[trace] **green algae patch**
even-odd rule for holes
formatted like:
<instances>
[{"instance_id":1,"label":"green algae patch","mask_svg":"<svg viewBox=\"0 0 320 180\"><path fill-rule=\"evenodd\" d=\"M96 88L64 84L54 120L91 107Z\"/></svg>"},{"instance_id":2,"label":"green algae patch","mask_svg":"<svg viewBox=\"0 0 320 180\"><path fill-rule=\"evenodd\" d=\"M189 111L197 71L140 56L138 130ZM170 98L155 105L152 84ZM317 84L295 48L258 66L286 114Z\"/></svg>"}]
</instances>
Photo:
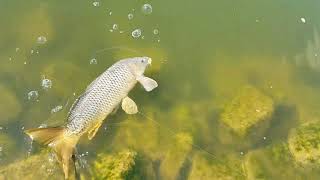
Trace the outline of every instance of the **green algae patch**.
<instances>
[{"instance_id":1,"label":"green algae patch","mask_svg":"<svg viewBox=\"0 0 320 180\"><path fill-rule=\"evenodd\" d=\"M298 164L300 164L304 166L313 166L320 167L320 123L318 122L311 122L313 123L308 123L302 125L296 129L292 130L289 136L289 140L288 140L290 152Z\"/></svg>"},{"instance_id":2,"label":"green algae patch","mask_svg":"<svg viewBox=\"0 0 320 180\"><path fill-rule=\"evenodd\" d=\"M214 161L206 159L206 157L200 154L196 154L193 159L192 164L191 170L188 179L191 180L207 179L222 180L244 180L245 176L243 170L240 160L231 157L222 161L220 161L214 160Z\"/></svg>"},{"instance_id":3,"label":"green algae patch","mask_svg":"<svg viewBox=\"0 0 320 180\"><path fill-rule=\"evenodd\" d=\"M135 160L138 154L134 151L129 150L125 150L115 154L111 154L113 155L101 153L103 154L98 154L97 159L93 164L92 170L92 174L93 178L91 179L106 179L121 180L128 179L131 172L132 172L135 165Z\"/></svg>"},{"instance_id":4,"label":"green algae patch","mask_svg":"<svg viewBox=\"0 0 320 180\"><path fill-rule=\"evenodd\" d=\"M160 172L162 179L169 179L167 180L173 179L171 180L177 179L177 178L182 167L188 156L188 155L192 149L192 145L193 141L192 137L187 133L180 133L176 135L175 134L174 142L169 149L161 163L160 170Z\"/></svg>"},{"instance_id":5,"label":"green algae patch","mask_svg":"<svg viewBox=\"0 0 320 180\"><path fill-rule=\"evenodd\" d=\"M64 179L63 171L62 170L59 165L55 160L55 157L50 155L46 152L42 152L39 154L30 156L24 160L18 161L13 163L6 166L0 167L0 179L22 179L26 180L41 179ZM71 174L70 177L74 176L75 175Z\"/></svg>"},{"instance_id":6,"label":"green algae patch","mask_svg":"<svg viewBox=\"0 0 320 180\"><path fill-rule=\"evenodd\" d=\"M226 105L220 117L220 122L221 128L219 128L220 133L219 137L221 141L225 144L242 143L249 145L254 142L261 138L261 137L266 131L270 125L270 121L274 111L274 103L272 99L264 94L256 88L252 86L248 85L240 90L239 94L234 97L229 104Z\"/></svg>"},{"instance_id":7,"label":"green algae patch","mask_svg":"<svg viewBox=\"0 0 320 180\"><path fill-rule=\"evenodd\" d=\"M0 84L0 98L2 103L0 103L0 115L1 113L0 120L0 124L3 125L8 124L10 121L10 119L17 117L19 113L20 113L22 108L15 94L10 91L9 89L4 86Z\"/></svg>"},{"instance_id":8,"label":"green algae patch","mask_svg":"<svg viewBox=\"0 0 320 180\"><path fill-rule=\"evenodd\" d=\"M301 172L297 169L295 167L287 145L288 144L283 143L279 144L275 144L264 149L260 149L252 151L245 155L244 164L246 175L248 180L255 180L260 179L258 180L277 179L303 179Z\"/></svg>"}]
</instances>

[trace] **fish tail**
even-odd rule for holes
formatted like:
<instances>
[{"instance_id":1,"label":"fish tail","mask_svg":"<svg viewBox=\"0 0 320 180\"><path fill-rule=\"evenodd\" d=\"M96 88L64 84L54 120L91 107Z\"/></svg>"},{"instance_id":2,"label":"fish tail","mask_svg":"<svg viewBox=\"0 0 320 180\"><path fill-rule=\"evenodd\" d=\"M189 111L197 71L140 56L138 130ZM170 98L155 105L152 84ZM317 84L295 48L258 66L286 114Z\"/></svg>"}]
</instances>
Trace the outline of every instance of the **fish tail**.
<instances>
[{"instance_id":1,"label":"fish tail","mask_svg":"<svg viewBox=\"0 0 320 180\"><path fill-rule=\"evenodd\" d=\"M75 136L65 135L65 131L66 129L62 127L53 127L51 128L37 128L26 130L25 133L29 135L31 139L36 141L42 144L47 145L53 149L56 154L56 156L58 160L62 165L65 177L65 179L67 179L69 175L69 167L71 158L75 151L75 147L79 139L79 137Z\"/></svg>"}]
</instances>

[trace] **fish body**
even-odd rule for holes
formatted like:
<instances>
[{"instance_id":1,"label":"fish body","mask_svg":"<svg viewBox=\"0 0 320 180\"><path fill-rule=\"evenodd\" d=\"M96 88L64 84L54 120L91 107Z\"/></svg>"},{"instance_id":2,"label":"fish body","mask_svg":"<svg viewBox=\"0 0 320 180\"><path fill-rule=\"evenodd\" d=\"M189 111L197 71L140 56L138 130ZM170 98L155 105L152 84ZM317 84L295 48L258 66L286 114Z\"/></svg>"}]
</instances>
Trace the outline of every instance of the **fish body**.
<instances>
[{"instance_id":1,"label":"fish body","mask_svg":"<svg viewBox=\"0 0 320 180\"><path fill-rule=\"evenodd\" d=\"M70 110L68 118L67 131L66 133L74 135L81 135L88 131L92 127L97 123L105 119L120 103L128 94L137 82L136 76L132 71L125 61L120 61L112 66L102 74L93 82L89 86L84 93L76 102Z\"/></svg>"},{"instance_id":2,"label":"fish body","mask_svg":"<svg viewBox=\"0 0 320 180\"><path fill-rule=\"evenodd\" d=\"M151 64L151 58L145 57L136 57L118 61L104 72L91 83L84 92L75 102L70 109L67 119L67 123L65 127L41 128L30 129L25 131L31 138L41 143L52 147L56 154L59 162L61 163L65 174L65 178L68 178L69 172L69 165L71 158L75 151L75 147L79 139L82 135L87 134L89 139L93 138L101 125L104 119L111 113L121 104L123 110L129 114L134 114L138 112L137 107L134 101L128 97L128 94L136 84L139 81L147 91L151 91L158 86L156 82L150 78L144 76L143 74L147 66Z\"/></svg>"}]
</instances>

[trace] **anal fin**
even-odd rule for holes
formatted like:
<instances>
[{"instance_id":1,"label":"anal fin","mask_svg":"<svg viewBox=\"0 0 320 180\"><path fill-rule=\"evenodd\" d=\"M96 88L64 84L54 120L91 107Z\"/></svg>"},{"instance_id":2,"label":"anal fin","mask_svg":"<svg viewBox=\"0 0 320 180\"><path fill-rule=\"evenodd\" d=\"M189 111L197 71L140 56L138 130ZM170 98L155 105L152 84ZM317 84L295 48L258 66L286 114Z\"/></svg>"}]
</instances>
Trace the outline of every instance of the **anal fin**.
<instances>
[{"instance_id":1,"label":"anal fin","mask_svg":"<svg viewBox=\"0 0 320 180\"><path fill-rule=\"evenodd\" d=\"M92 127L88 132L88 139L91 140L96 134L102 124L103 121L101 121L99 122Z\"/></svg>"}]
</instances>

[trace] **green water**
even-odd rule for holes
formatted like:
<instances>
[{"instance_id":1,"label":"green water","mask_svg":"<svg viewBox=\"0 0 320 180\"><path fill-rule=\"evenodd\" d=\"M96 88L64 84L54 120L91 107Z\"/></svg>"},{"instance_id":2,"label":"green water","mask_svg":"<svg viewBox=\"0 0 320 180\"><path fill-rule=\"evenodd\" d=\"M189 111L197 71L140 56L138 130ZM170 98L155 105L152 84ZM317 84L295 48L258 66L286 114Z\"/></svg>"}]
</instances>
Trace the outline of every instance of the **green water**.
<instances>
[{"instance_id":1,"label":"green water","mask_svg":"<svg viewBox=\"0 0 320 180\"><path fill-rule=\"evenodd\" d=\"M182 0L170 1L100 0L98 6L94 6L92 1L36 1L0 0L0 147L0 170L10 164L22 161L38 154L45 147L30 142L23 132L24 129L39 127L41 125L54 126L63 125L71 104L99 74L118 60L129 57L140 56L151 56L154 64L146 71L146 75L156 80L160 87L147 94L139 84L129 95L135 100L142 114L126 115L121 109L114 115L108 117L93 140L89 141L84 136L77 148L81 158L83 168L79 168L83 178L90 179L97 153L113 154L128 149L135 151L143 163L136 163L135 170L129 175L138 179L231 179L320 179L320 166L310 168L299 164L288 149L288 135L296 128L306 123L316 121L320 118L320 37L318 32L320 27L319 9L320 2L291 0L275 1L200 1ZM274 111L270 118L270 126L254 142L231 140L231 143L225 143L226 135L221 132L221 114L243 87L248 85L253 86L273 101ZM151 14L146 15L140 10L144 3L151 3L153 10ZM51 79L52 87L46 90L41 87L42 78ZM130 33L137 28L142 29L142 35L138 38L133 38ZM38 98L29 100L27 95L31 91L38 91ZM47 41L43 44L36 43L39 36L45 36ZM62 110L54 114L50 111L57 106L63 106ZM97 64L90 64L91 59L96 59ZM128 19L129 13L133 13L133 19ZM112 30L114 24L118 24L118 29ZM54 172L61 173L61 168ZM156 35L154 29L160 31Z\"/></svg>"}]
</instances>

